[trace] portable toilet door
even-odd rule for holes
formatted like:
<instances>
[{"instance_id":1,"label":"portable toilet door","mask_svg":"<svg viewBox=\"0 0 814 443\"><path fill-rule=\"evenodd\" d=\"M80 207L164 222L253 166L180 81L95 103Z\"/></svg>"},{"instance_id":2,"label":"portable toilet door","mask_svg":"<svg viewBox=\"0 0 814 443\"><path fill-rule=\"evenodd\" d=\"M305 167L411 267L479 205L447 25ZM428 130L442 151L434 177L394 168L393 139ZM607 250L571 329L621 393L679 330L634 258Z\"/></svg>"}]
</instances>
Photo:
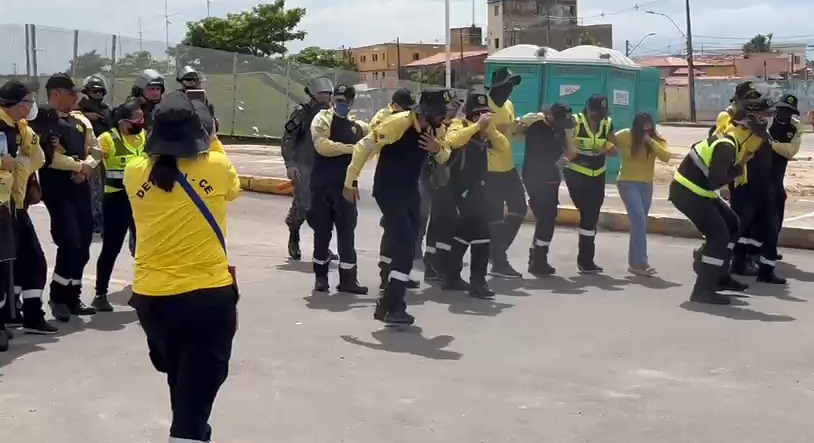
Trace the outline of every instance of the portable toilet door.
<instances>
[{"instance_id":1,"label":"portable toilet door","mask_svg":"<svg viewBox=\"0 0 814 443\"><path fill-rule=\"evenodd\" d=\"M640 71L637 92L637 112L644 112L649 114L655 123L659 123L659 103L661 94L662 82L660 72L657 68L645 68Z\"/></svg>"}]
</instances>

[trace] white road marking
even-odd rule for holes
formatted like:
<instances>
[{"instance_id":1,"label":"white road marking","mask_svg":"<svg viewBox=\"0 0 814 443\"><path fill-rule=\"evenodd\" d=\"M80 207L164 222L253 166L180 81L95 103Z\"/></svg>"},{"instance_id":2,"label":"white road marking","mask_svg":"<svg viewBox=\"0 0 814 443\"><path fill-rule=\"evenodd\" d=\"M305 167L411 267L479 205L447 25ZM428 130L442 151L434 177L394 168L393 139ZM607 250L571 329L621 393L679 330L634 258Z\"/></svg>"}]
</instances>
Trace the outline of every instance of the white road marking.
<instances>
[{"instance_id":1,"label":"white road marking","mask_svg":"<svg viewBox=\"0 0 814 443\"><path fill-rule=\"evenodd\" d=\"M784 222L794 221L808 218L814 216L814 212L810 212L808 213L784 219Z\"/></svg>"}]
</instances>

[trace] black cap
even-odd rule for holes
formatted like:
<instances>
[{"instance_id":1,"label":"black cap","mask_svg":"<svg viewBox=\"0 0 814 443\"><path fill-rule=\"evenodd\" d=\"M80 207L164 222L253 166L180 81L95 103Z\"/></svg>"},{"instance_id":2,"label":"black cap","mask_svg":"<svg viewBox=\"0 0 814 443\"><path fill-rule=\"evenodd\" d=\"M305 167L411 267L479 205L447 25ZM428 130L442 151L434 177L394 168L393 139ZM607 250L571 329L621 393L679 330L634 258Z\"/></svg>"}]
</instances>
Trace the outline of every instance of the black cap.
<instances>
[{"instance_id":1,"label":"black cap","mask_svg":"<svg viewBox=\"0 0 814 443\"><path fill-rule=\"evenodd\" d=\"M408 109L416 104L416 99L415 94L411 92L405 88L400 88L394 92L391 101L403 109Z\"/></svg>"},{"instance_id":2,"label":"black cap","mask_svg":"<svg viewBox=\"0 0 814 443\"><path fill-rule=\"evenodd\" d=\"M608 108L608 101L606 96L599 94L597 94L592 96L587 100L586 105L589 110L603 110Z\"/></svg>"},{"instance_id":3,"label":"black cap","mask_svg":"<svg viewBox=\"0 0 814 443\"><path fill-rule=\"evenodd\" d=\"M31 86L16 80L11 80L0 86L0 106L9 107L21 103L27 95L36 91Z\"/></svg>"},{"instance_id":4,"label":"black cap","mask_svg":"<svg viewBox=\"0 0 814 443\"><path fill-rule=\"evenodd\" d=\"M447 105L451 99L451 95L447 89L437 88L429 88L421 91L418 103L418 112L429 117L445 117L447 112Z\"/></svg>"},{"instance_id":5,"label":"black cap","mask_svg":"<svg viewBox=\"0 0 814 443\"><path fill-rule=\"evenodd\" d=\"M209 150L209 134L205 129L206 115L212 116L202 101L198 106L182 92L174 91L164 96L156 106L153 112L153 127L145 147L145 153L153 155L168 155L176 157L194 157ZM215 126L210 122L210 126Z\"/></svg>"},{"instance_id":6,"label":"black cap","mask_svg":"<svg viewBox=\"0 0 814 443\"><path fill-rule=\"evenodd\" d=\"M46 90L50 90L63 89L75 92L80 92L81 89L73 80L67 73L55 73L48 79L45 86Z\"/></svg>"},{"instance_id":7,"label":"black cap","mask_svg":"<svg viewBox=\"0 0 814 443\"><path fill-rule=\"evenodd\" d=\"M736 85L734 96L731 98L730 102L747 99L757 99L761 96L760 92L756 90L752 81L745 81Z\"/></svg>"},{"instance_id":8,"label":"black cap","mask_svg":"<svg viewBox=\"0 0 814 443\"><path fill-rule=\"evenodd\" d=\"M488 104L488 94L484 85L473 85L469 90L463 106L463 111L466 116L470 118L475 113L491 111Z\"/></svg>"},{"instance_id":9,"label":"black cap","mask_svg":"<svg viewBox=\"0 0 814 443\"><path fill-rule=\"evenodd\" d=\"M347 101L351 101L355 99L356 92L354 87L349 85L340 84L335 88L333 92L334 98L341 98Z\"/></svg>"},{"instance_id":10,"label":"black cap","mask_svg":"<svg viewBox=\"0 0 814 443\"><path fill-rule=\"evenodd\" d=\"M495 88L509 84L514 87L521 83L521 76L514 74L508 67L504 67L499 69L492 74L491 80L491 84L488 88Z\"/></svg>"},{"instance_id":11,"label":"black cap","mask_svg":"<svg viewBox=\"0 0 814 443\"><path fill-rule=\"evenodd\" d=\"M746 99L741 99L736 102L747 112L762 112L770 110L776 105L768 98L760 97L762 98Z\"/></svg>"},{"instance_id":12,"label":"black cap","mask_svg":"<svg viewBox=\"0 0 814 443\"><path fill-rule=\"evenodd\" d=\"M777 101L774 106L778 108L783 108L790 109L794 114L799 115L800 113L798 107L798 101L797 97L791 94L782 94Z\"/></svg>"},{"instance_id":13,"label":"black cap","mask_svg":"<svg viewBox=\"0 0 814 443\"><path fill-rule=\"evenodd\" d=\"M564 129L572 129L574 126L574 121L572 115L572 108L566 102L556 102L548 109L556 125Z\"/></svg>"}]
</instances>

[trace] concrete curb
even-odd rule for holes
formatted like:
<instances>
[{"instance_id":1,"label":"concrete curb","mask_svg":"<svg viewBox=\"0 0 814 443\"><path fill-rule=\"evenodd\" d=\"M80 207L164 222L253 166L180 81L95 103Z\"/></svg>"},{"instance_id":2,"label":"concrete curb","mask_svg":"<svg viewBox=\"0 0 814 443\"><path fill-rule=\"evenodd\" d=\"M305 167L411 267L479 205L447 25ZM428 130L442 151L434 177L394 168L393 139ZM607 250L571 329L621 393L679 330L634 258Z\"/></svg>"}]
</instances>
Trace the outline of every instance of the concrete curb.
<instances>
[{"instance_id":1,"label":"concrete curb","mask_svg":"<svg viewBox=\"0 0 814 443\"><path fill-rule=\"evenodd\" d=\"M685 238L702 238L695 227L688 219L671 216L652 214L648 217L648 233L662 235ZM275 178L240 175L242 189L258 193L289 196L293 195L293 188L290 180L283 178ZM805 228L787 227L782 230L779 242L779 246L799 249L814 250L814 230ZM603 211L600 215L598 229L617 232L628 232L630 224L626 213L615 211ZM579 212L574 206L560 206L557 218L557 225L574 227L579 225ZM536 221L529 208L525 221L531 223Z\"/></svg>"}]
</instances>

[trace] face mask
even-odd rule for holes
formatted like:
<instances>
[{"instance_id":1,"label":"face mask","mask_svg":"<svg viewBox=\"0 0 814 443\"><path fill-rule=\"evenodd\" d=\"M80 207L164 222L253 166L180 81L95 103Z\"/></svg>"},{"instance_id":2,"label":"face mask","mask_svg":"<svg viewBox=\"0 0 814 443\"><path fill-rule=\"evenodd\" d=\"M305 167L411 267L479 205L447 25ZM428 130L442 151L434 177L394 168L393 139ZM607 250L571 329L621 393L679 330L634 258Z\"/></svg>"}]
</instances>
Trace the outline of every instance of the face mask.
<instances>
[{"instance_id":1,"label":"face mask","mask_svg":"<svg viewBox=\"0 0 814 443\"><path fill-rule=\"evenodd\" d=\"M492 100L497 106L503 106L508 99L511 94L512 90L512 85L505 85L497 88L492 88L489 93L489 96Z\"/></svg>"},{"instance_id":2,"label":"face mask","mask_svg":"<svg viewBox=\"0 0 814 443\"><path fill-rule=\"evenodd\" d=\"M37 117L38 111L38 106L36 102L37 101L33 102L30 110L27 116L26 115L26 120L33 120Z\"/></svg>"},{"instance_id":3,"label":"face mask","mask_svg":"<svg viewBox=\"0 0 814 443\"><path fill-rule=\"evenodd\" d=\"M347 117L350 111L350 105L346 103L336 103L334 107L336 114L342 117Z\"/></svg>"},{"instance_id":4,"label":"face mask","mask_svg":"<svg viewBox=\"0 0 814 443\"><path fill-rule=\"evenodd\" d=\"M131 135L136 135L140 133L143 129L143 125L130 124L129 128L127 132Z\"/></svg>"},{"instance_id":5,"label":"face mask","mask_svg":"<svg viewBox=\"0 0 814 443\"><path fill-rule=\"evenodd\" d=\"M427 119L430 126L434 128L438 128L442 126L443 124L444 118L442 117L432 117Z\"/></svg>"}]
</instances>

